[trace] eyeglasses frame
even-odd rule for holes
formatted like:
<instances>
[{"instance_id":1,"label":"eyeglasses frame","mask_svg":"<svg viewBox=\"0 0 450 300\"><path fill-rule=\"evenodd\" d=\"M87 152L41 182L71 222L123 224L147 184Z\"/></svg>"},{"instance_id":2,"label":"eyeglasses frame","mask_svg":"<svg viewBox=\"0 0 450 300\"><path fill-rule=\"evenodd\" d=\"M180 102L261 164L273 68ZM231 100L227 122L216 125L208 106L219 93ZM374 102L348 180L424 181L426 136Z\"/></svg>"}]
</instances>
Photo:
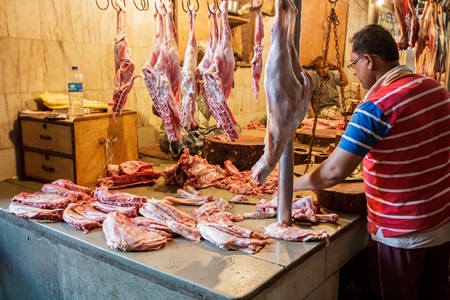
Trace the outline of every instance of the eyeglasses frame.
<instances>
[{"instance_id":1,"label":"eyeglasses frame","mask_svg":"<svg viewBox=\"0 0 450 300\"><path fill-rule=\"evenodd\" d=\"M348 69L353 72L356 66L356 64L367 54L363 54L361 55L356 59L353 61L348 65L347 66Z\"/></svg>"}]
</instances>

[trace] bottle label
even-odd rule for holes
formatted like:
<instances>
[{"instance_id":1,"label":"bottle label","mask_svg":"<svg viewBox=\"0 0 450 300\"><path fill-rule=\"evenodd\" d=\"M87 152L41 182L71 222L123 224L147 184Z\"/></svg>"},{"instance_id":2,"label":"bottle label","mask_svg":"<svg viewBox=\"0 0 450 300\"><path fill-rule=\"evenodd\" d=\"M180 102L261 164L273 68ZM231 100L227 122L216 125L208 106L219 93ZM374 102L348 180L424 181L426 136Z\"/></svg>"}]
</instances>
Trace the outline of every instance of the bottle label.
<instances>
[{"instance_id":1,"label":"bottle label","mask_svg":"<svg viewBox=\"0 0 450 300\"><path fill-rule=\"evenodd\" d=\"M83 92L83 83L79 83L69 82L68 85L68 91L71 92Z\"/></svg>"}]
</instances>

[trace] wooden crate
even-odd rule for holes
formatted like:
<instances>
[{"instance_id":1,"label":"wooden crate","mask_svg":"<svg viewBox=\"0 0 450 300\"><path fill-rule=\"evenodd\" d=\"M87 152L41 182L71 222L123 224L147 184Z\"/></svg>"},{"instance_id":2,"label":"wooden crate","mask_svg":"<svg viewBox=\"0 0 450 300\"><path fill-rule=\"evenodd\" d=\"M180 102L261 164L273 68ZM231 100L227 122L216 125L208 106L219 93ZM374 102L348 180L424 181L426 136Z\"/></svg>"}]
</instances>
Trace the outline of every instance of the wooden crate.
<instances>
[{"instance_id":1,"label":"wooden crate","mask_svg":"<svg viewBox=\"0 0 450 300\"><path fill-rule=\"evenodd\" d=\"M50 182L60 178L69 179L78 184L85 186L91 186L97 184L97 179L105 176L105 167L106 163L119 164L126 161L137 160L138 156L137 133L137 113L133 111L124 111L121 116L116 116L116 123L110 113L96 113L77 118L73 121L68 120L52 121L39 117L22 115L19 117L22 137L22 149L24 165L24 175L28 178L44 182Z\"/></svg>"}]
</instances>

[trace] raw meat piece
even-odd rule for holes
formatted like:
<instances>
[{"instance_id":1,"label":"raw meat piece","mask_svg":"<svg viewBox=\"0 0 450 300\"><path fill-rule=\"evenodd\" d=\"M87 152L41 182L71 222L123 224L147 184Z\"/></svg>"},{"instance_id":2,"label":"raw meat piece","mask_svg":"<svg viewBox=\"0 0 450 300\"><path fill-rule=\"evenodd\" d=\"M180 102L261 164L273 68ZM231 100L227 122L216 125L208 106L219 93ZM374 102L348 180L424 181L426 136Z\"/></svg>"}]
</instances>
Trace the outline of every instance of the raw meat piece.
<instances>
[{"instance_id":1,"label":"raw meat piece","mask_svg":"<svg viewBox=\"0 0 450 300\"><path fill-rule=\"evenodd\" d=\"M112 249L118 249L124 251L144 251L157 250L165 246L170 239L155 232L153 232L136 225L126 217L117 212L113 212L108 214L103 224L103 231L105 235L107 245Z\"/></svg>"},{"instance_id":2,"label":"raw meat piece","mask_svg":"<svg viewBox=\"0 0 450 300\"><path fill-rule=\"evenodd\" d=\"M107 170L106 174L108 177L98 179L98 185L106 187L109 189L114 189L132 186L143 185L151 185L156 184L156 180L161 177L162 173L153 169L153 164L140 161L128 161L118 165L107 164L106 168Z\"/></svg>"},{"instance_id":3,"label":"raw meat piece","mask_svg":"<svg viewBox=\"0 0 450 300\"><path fill-rule=\"evenodd\" d=\"M205 202L212 201L213 198L212 195L202 195L202 194L197 192L193 193L191 193L187 191L183 188L184 189L178 189L177 192L177 197L181 198L190 199L203 199Z\"/></svg>"},{"instance_id":4,"label":"raw meat piece","mask_svg":"<svg viewBox=\"0 0 450 300\"><path fill-rule=\"evenodd\" d=\"M244 218L249 219L260 219L273 218L277 216L277 212L275 211L271 212L258 212L248 213L244 213Z\"/></svg>"},{"instance_id":5,"label":"raw meat piece","mask_svg":"<svg viewBox=\"0 0 450 300\"><path fill-rule=\"evenodd\" d=\"M137 207L133 206L127 207L120 207L122 206L104 204L98 201L92 202L92 206L96 208L96 209L105 213L116 212L118 212L130 218L134 218L138 216Z\"/></svg>"},{"instance_id":6,"label":"raw meat piece","mask_svg":"<svg viewBox=\"0 0 450 300\"><path fill-rule=\"evenodd\" d=\"M128 95L133 85L134 79L140 76L138 75L134 75L135 64L132 59L125 33L125 17L126 9L122 0L116 1L117 19L117 35L115 39L116 44L114 49L115 67L114 87L113 102L114 102L113 109L113 117L115 121L115 114L121 114L123 108L127 100Z\"/></svg>"},{"instance_id":7,"label":"raw meat piece","mask_svg":"<svg viewBox=\"0 0 450 300\"><path fill-rule=\"evenodd\" d=\"M89 232L91 230L97 228L102 227L102 224L98 222L91 219L89 219L77 213L75 210L77 207L81 206L80 204L72 203L65 208L63 215L63 218L65 222L75 229L84 231L85 234Z\"/></svg>"},{"instance_id":8,"label":"raw meat piece","mask_svg":"<svg viewBox=\"0 0 450 300\"><path fill-rule=\"evenodd\" d=\"M281 239L290 241L294 241L298 242L299 241L303 242L317 240L326 240L328 247L329 241L329 236L327 232L322 230L304 230L297 227L292 227L287 225L282 222L276 222L269 225L265 228L265 234L272 238Z\"/></svg>"},{"instance_id":9,"label":"raw meat piece","mask_svg":"<svg viewBox=\"0 0 450 300\"><path fill-rule=\"evenodd\" d=\"M53 180L52 184L59 185L69 190L82 192L92 197L93 195L93 190L90 188L79 185L78 185L67 179L59 179L54 181Z\"/></svg>"},{"instance_id":10,"label":"raw meat piece","mask_svg":"<svg viewBox=\"0 0 450 300\"><path fill-rule=\"evenodd\" d=\"M263 4L263 0L253 0L252 6L255 11L256 15L255 22L255 37L254 54L253 58L251 62L252 68L252 78L253 76L252 84L252 88L253 94L256 100L258 99L259 87L259 81L261 76L262 68L262 52L264 47L262 44L262 40L264 36L264 26L262 16L262 11L261 9Z\"/></svg>"},{"instance_id":11,"label":"raw meat piece","mask_svg":"<svg viewBox=\"0 0 450 300\"><path fill-rule=\"evenodd\" d=\"M162 199L162 200L167 201L174 204L193 205L202 205L207 202L206 201L205 198L196 199L194 198L180 198L169 196L167 196Z\"/></svg>"},{"instance_id":12,"label":"raw meat piece","mask_svg":"<svg viewBox=\"0 0 450 300\"><path fill-rule=\"evenodd\" d=\"M47 209L37 208L26 205L22 203L13 201L9 205L6 211L19 217L25 219L32 219L43 220L53 222L57 222L63 220L63 215L64 209L60 208L52 209Z\"/></svg>"},{"instance_id":13,"label":"raw meat piece","mask_svg":"<svg viewBox=\"0 0 450 300\"><path fill-rule=\"evenodd\" d=\"M419 34L420 29L419 20L418 16L415 10L415 6L417 6L417 0L393 0L395 13L400 27L401 35L397 42L398 50L405 50L409 48L414 48ZM411 31L411 26L412 27L412 31L411 40L409 38ZM412 21L412 26L411 25Z\"/></svg>"},{"instance_id":14,"label":"raw meat piece","mask_svg":"<svg viewBox=\"0 0 450 300\"><path fill-rule=\"evenodd\" d=\"M224 178L224 173L220 166L215 166L211 165L204 159L197 155L191 156L187 147L180 157L178 163L171 167L166 168L163 173L165 184L177 184L181 186L187 184L195 188L203 188L212 186L214 182Z\"/></svg>"},{"instance_id":15,"label":"raw meat piece","mask_svg":"<svg viewBox=\"0 0 450 300\"><path fill-rule=\"evenodd\" d=\"M147 198L123 192L109 193L107 187L97 187L94 193L94 198L103 204L120 206L125 207L131 207L133 206L138 208L142 206L147 202Z\"/></svg>"},{"instance_id":16,"label":"raw meat piece","mask_svg":"<svg viewBox=\"0 0 450 300\"><path fill-rule=\"evenodd\" d=\"M156 180L154 179L155 175L153 174L148 176L130 175L122 175L111 177L107 177L98 179L98 186L105 187L109 189L116 189L133 186L144 185L152 185L156 184ZM156 176L160 178L160 175Z\"/></svg>"},{"instance_id":17,"label":"raw meat piece","mask_svg":"<svg viewBox=\"0 0 450 300\"><path fill-rule=\"evenodd\" d=\"M232 85L234 78L234 68L235 64L234 53L231 44L231 31L228 20L228 1L223 1L220 5L220 10L216 13L220 15L222 21L219 39L218 43L215 49L211 63L207 69L203 72L202 76L204 83L205 101L212 115L217 121L219 126L223 128L229 140L235 142L238 138L238 133L236 127L237 123L229 107L227 102L231 92Z\"/></svg>"},{"instance_id":18,"label":"raw meat piece","mask_svg":"<svg viewBox=\"0 0 450 300\"><path fill-rule=\"evenodd\" d=\"M153 66L152 56L142 68L145 83L152 99L155 108L164 123L169 141L181 140L180 108L179 87L180 66L179 68L179 57L175 39L175 29L173 25L173 20L171 11L164 9L162 3L159 3L159 7L158 12L160 16L160 33L162 41L157 41L161 46L156 62ZM164 20L163 16L166 16L166 28L164 28ZM173 3L169 3L171 9Z\"/></svg>"},{"instance_id":19,"label":"raw meat piece","mask_svg":"<svg viewBox=\"0 0 450 300\"><path fill-rule=\"evenodd\" d=\"M266 239L250 238L237 236L224 231L222 231L214 226L218 224L210 223L199 223L197 226L200 232L202 237L207 240L219 247L224 249L231 250L239 250L248 253L252 254L257 253L261 249L268 243Z\"/></svg>"},{"instance_id":20,"label":"raw meat piece","mask_svg":"<svg viewBox=\"0 0 450 300\"><path fill-rule=\"evenodd\" d=\"M145 228L149 230L160 234L166 237L172 238L173 234L172 230L165 224L164 223L155 221L155 220L140 216L134 218L130 218L129 221L142 228Z\"/></svg>"},{"instance_id":21,"label":"raw meat piece","mask_svg":"<svg viewBox=\"0 0 450 300\"><path fill-rule=\"evenodd\" d=\"M41 187L41 191L46 194L51 194L63 196L65 197L72 196L77 199L77 201L91 202L95 200L90 196L82 192L77 191L73 191L59 185L48 183L50 184L45 184Z\"/></svg>"},{"instance_id":22,"label":"raw meat piece","mask_svg":"<svg viewBox=\"0 0 450 300\"><path fill-rule=\"evenodd\" d=\"M154 164L140 161L129 161L119 164L119 173L116 175L123 175L125 174L130 175L134 175L145 171L150 172L155 172L153 169ZM108 174L108 176L113 176L117 174L115 174Z\"/></svg>"},{"instance_id":23,"label":"raw meat piece","mask_svg":"<svg viewBox=\"0 0 450 300\"><path fill-rule=\"evenodd\" d=\"M196 73L198 54L197 43L195 35L195 10L193 5L189 6L190 28L187 48L186 47L183 65L181 72L182 83L181 88L183 94L181 110L181 125L186 128L197 127L198 125L195 119L196 101L198 92L197 87Z\"/></svg>"},{"instance_id":24,"label":"raw meat piece","mask_svg":"<svg viewBox=\"0 0 450 300\"><path fill-rule=\"evenodd\" d=\"M45 209L49 209L64 208L69 204L78 200L72 196L63 196L52 194L45 194L41 192L29 193L25 192L21 192L10 200L14 202L19 202L26 205L37 208Z\"/></svg>"},{"instance_id":25,"label":"raw meat piece","mask_svg":"<svg viewBox=\"0 0 450 300\"><path fill-rule=\"evenodd\" d=\"M91 204L81 204L83 205L75 206L73 210L80 215L91 220L101 223L105 220L107 214L97 209Z\"/></svg>"},{"instance_id":26,"label":"raw meat piece","mask_svg":"<svg viewBox=\"0 0 450 300\"><path fill-rule=\"evenodd\" d=\"M288 142L293 136L298 126L305 116L309 105L312 92L312 85L310 79L306 72L301 69L296 51L293 42L294 29L297 10L291 1L277 0L275 2L276 13L272 29L271 44L265 70L265 83L266 99L268 115L264 154L256 164L252 167L252 175L254 180L258 183L263 183L269 174L273 171L281 156Z\"/></svg>"}]
</instances>

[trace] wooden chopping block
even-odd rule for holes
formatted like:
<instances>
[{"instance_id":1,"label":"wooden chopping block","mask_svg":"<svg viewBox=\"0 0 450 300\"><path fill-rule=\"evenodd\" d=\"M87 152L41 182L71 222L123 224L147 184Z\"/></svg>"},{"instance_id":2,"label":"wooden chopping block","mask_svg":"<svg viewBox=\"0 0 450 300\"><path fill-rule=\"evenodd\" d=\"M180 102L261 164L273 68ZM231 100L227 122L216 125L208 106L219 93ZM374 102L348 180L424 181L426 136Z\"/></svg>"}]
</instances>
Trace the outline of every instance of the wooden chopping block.
<instances>
[{"instance_id":1,"label":"wooden chopping block","mask_svg":"<svg viewBox=\"0 0 450 300\"><path fill-rule=\"evenodd\" d=\"M361 180L357 182L343 182L332 187L322 190L317 190L317 199L320 204L325 207L333 210L350 213L366 213L367 209L366 204L366 199L364 191L364 184Z\"/></svg>"},{"instance_id":2,"label":"wooden chopping block","mask_svg":"<svg viewBox=\"0 0 450 300\"><path fill-rule=\"evenodd\" d=\"M241 134L236 142L227 142L218 140L211 136L207 136L204 141L202 155L210 164L223 166L224 161L229 160L240 170L238 171L250 170L263 154L264 152L264 137Z\"/></svg>"},{"instance_id":3,"label":"wooden chopping block","mask_svg":"<svg viewBox=\"0 0 450 300\"><path fill-rule=\"evenodd\" d=\"M313 146L318 147L328 147L331 143L335 143L337 133L341 133L342 131L343 130L329 129L317 129L315 132L315 137ZM312 130L306 130L301 129L303 130L297 131L296 136L299 142L303 144L309 145L311 143L312 135Z\"/></svg>"}]
</instances>

